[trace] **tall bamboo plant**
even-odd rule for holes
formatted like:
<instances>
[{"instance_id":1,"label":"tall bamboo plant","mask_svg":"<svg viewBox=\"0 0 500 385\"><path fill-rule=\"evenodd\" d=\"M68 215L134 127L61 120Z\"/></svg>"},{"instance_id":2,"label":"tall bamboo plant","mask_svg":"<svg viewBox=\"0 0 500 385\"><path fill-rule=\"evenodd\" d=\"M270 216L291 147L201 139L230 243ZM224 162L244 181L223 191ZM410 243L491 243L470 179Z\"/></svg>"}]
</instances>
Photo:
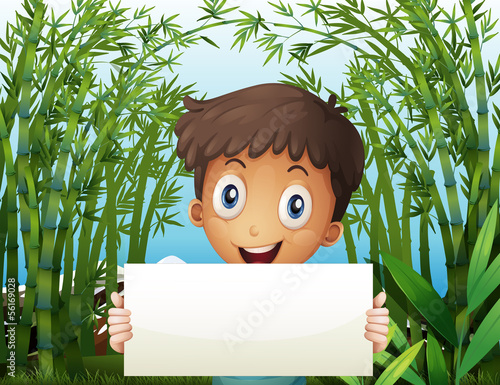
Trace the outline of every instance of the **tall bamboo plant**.
<instances>
[{"instance_id":1,"label":"tall bamboo plant","mask_svg":"<svg viewBox=\"0 0 500 385\"><path fill-rule=\"evenodd\" d=\"M347 80L338 94L340 103L349 108L348 115L360 128L367 155L365 177L352 200L352 209L344 220L346 227L356 227L370 236L370 261L381 268L375 269L376 281L386 289L388 296L387 304L399 330L405 333L407 320L410 324L410 342L415 347L423 338L421 320L426 319L428 335L433 334L432 347L446 346L445 359L447 371L463 375L460 359L471 338L469 324L477 334L484 319L497 313L498 283L489 293L482 306L475 306L473 314L470 304L470 273L479 249L488 256L491 272L498 262L500 237L494 237L490 251L481 247L478 240L488 214L496 218L499 186L500 139L498 135L494 152L490 153L489 138L492 120L499 131L499 109L491 99L500 90L500 58L487 64L481 55L486 46L493 44L495 22L483 2L459 1L461 12L440 8L436 0L397 0L395 7L387 3L386 9L371 8L362 0L346 0L335 4L312 0L308 3L291 4L269 2L278 20L265 19L259 14L242 13L246 18L235 33L234 45L242 48L253 35L259 47L269 54L265 63L273 59L282 60L285 51L289 62L299 63L300 74L293 76L284 73L283 82L305 88L321 96L324 90L334 94L309 67L309 58L318 55L331 62L336 50L350 50L355 55L346 68ZM412 300L384 259L380 261L379 250L393 256L411 270L413 264L410 245L412 241L419 244L421 271L426 283L431 284L429 242L429 230L434 231L438 225L446 261L448 284L444 307L434 298L437 307L430 313ZM499 367L499 345L491 343L490 352L481 356L483 369ZM417 370L421 371L429 365L428 350L413 350ZM346 243L349 261L358 261L351 229L346 230ZM447 328L436 329L430 318L446 319ZM476 96L478 111L470 110L467 99ZM395 201L395 193L401 189L402 205ZM399 354L408 347L400 345Z\"/></svg>"},{"instance_id":2,"label":"tall bamboo plant","mask_svg":"<svg viewBox=\"0 0 500 385\"><path fill-rule=\"evenodd\" d=\"M104 0L72 0L70 9L62 15L54 15L41 0L24 0L24 13L17 13L15 22L8 23L5 38L0 40L0 58L7 69L2 74L2 91L0 101L0 170L5 171L6 181L0 208L0 263L7 262L7 280L15 282L15 306L9 322L16 328L16 365L19 370L26 368L32 327L37 327L37 359L43 373L68 371L73 376L84 372L82 356L95 354L94 339L96 320L110 305L109 294L117 288L117 264L122 234L130 237L129 262L144 262L151 229L165 231L165 226L175 225L175 205L178 201L179 178L189 176L175 155L173 129L182 111L182 98L194 91L192 85L179 86L173 73L182 52L201 40L216 44L199 32L222 24L220 15L235 10L224 6L225 1L211 1L215 13L197 28L184 32L175 22L176 15L161 18L158 23L153 23L150 16L152 8L137 9L133 14ZM17 270L24 251L27 276L24 303L20 305ZM94 305L96 281L106 280L107 306ZM153 180L156 184L148 206L143 208L146 187ZM9 353L4 339L0 339L0 361L4 363ZM19 141L17 151L11 138L16 130ZM21 229L23 249L19 250L18 228ZM106 259L102 258L101 249L105 238ZM59 281L64 262L64 280ZM76 252L76 270L72 278Z\"/></svg>"}]
</instances>

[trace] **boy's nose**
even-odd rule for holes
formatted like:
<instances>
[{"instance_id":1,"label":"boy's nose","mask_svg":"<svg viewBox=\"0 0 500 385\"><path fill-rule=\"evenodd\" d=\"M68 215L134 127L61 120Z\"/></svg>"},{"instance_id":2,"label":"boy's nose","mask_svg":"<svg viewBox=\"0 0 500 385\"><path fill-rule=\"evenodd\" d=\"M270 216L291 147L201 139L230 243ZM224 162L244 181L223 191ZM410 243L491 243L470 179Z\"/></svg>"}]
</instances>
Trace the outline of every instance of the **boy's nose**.
<instances>
[{"instance_id":1,"label":"boy's nose","mask_svg":"<svg viewBox=\"0 0 500 385\"><path fill-rule=\"evenodd\" d=\"M256 236L259 234L259 231L257 227L258 226L252 225L249 230L250 235L255 237Z\"/></svg>"}]
</instances>

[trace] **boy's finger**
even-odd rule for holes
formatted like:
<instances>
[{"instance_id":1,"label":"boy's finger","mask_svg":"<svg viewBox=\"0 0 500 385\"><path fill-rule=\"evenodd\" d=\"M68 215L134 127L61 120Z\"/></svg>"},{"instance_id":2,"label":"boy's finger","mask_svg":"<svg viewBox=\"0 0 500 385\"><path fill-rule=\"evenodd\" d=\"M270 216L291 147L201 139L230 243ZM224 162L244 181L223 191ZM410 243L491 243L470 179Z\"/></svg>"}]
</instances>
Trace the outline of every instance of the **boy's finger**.
<instances>
[{"instance_id":1,"label":"boy's finger","mask_svg":"<svg viewBox=\"0 0 500 385\"><path fill-rule=\"evenodd\" d=\"M126 332L124 333L120 333L111 337L110 339L110 343L112 341L117 344L120 344L131 339L133 335L132 332Z\"/></svg>"},{"instance_id":2,"label":"boy's finger","mask_svg":"<svg viewBox=\"0 0 500 385\"><path fill-rule=\"evenodd\" d=\"M128 332L132 330L132 325L130 324L116 324L118 325L113 325L109 327L109 333L111 336L116 335L120 333Z\"/></svg>"},{"instance_id":3,"label":"boy's finger","mask_svg":"<svg viewBox=\"0 0 500 385\"><path fill-rule=\"evenodd\" d=\"M108 324L111 325L121 324L130 323L130 317L126 316L110 316L108 319Z\"/></svg>"},{"instance_id":4,"label":"boy's finger","mask_svg":"<svg viewBox=\"0 0 500 385\"><path fill-rule=\"evenodd\" d=\"M366 332L364 335L366 339L372 342L382 344L386 344L387 342L387 338L383 335L377 333L371 332Z\"/></svg>"},{"instance_id":5,"label":"boy's finger","mask_svg":"<svg viewBox=\"0 0 500 385\"><path fill-rule=\"evenodd\" d=\"M382 351L386 348L387 344L387 340L381 343L377 342L375 342L373 344L373 353L378 353Z\"/></svg>"},{"instance_id":6,"label":"boy's finger","mask_svg":"<svg viewBox=\"0 0 500 385\"><path fill-rule=\"evenodd\" d=\"M124 353L124 344L123 342L119 342L119 343L114 341L115 336L112 336L110 339L110 345L113 350L119 353Z\"/></svg>"},{"instance_id":7,"label":"boy's finger","mask_svg":"<svg viewBox=\"0 0 500 385\"><path fill-rule=\"evenodd\" d=\"M367 316L388 316L389 314L389 310L386 308L378 308L374 309L369 309L366 313Z\"/></svg>"},{"instance_id":8,"label":"boy's finger","mask_svg":"<svg viewBox=\"0 0 500 385\"><path fill-rule=\"evenodd\" d=\"M373 308L380 308L382 307L386 300L386 296L385 292L381 292L374 298L373 303Z\"/></svg>"},{"instance_id":9,"label":"boy's finger","mask_svg":"<svg viewBox=\"0 0 500 385\"><path fill-rule=\"evenodd\" d=\"M119 308L111 308L108 310L108 314L111 316L129 316L131 315L131 311L127 309Z\"/></svg>"},{"instance_id":10,"label":"boy's finger","mask_svg":"<svg viewBox=\"0 0 500 385\"><path fill-rule=\"evenodd\" d=\"M385 325L378 324L374 324L370 323L365 325L365 330L369 332L372 332L380 334L386 336L388 333L388 327Z\"/></svg>"},{"instance_id":11,"label":"boy's finger","mask_svg":"<svg viewBox=\"0 0 500 385\"><path fill-rule=\"evenodd\" d=\"M389 318L386 316L368 316L367 318L367 322L371 324L375 324L388 325L389 323Z\"/></svg>"},{"instance_id":12,"label":"boy's finger","mask_svg":"<svg viewBox=\"0 0 500 385\"><path fill-rule=\"evenodd\" d=\"M122 298L117 292L113 292L111 295L111 299L116 308L123 308L124 304L123 296Z\"/></svg>"}]
</instances>

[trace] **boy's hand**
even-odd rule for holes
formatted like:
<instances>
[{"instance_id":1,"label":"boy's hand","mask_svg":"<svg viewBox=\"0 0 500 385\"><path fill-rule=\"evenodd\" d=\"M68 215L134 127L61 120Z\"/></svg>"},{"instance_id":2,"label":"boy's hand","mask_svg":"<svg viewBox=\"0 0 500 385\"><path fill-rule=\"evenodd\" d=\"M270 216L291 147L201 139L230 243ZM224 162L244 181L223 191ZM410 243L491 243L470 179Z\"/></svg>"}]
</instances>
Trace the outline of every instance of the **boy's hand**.
<instances>
[{"instance_id":1,"label":"boy's hand","mask_svg":"<svg viewBox=\"0 0 500 385\"><path fill-rule=\"evenodd\" d=\"M110 339L110 345L112 349L119 353L124 353L124 342L131 339L133 335L130 331L133 328L130 324L130 310L123 308L124 304L123 298L116 292L111 293L111 299L116 308L111 308L108 312L109 316L108 319Z\"/></svg>"},{"instance_id":2,"label":"boy's hand","mask_svg":"<svg viewBox=\"0 0 500 385\"><path fill-rule=\"evenodd\" d=\"M373 353L377 353L383 351L387 344L387 339L389 319L389 310L386 308L381 308L386 299L386 294L382 291L373 299L373 309L371 309L366 312L367 316L367 323L365 327L367 331L364 335L367 340L373 342Z\"/></svg>"}]
</instances>

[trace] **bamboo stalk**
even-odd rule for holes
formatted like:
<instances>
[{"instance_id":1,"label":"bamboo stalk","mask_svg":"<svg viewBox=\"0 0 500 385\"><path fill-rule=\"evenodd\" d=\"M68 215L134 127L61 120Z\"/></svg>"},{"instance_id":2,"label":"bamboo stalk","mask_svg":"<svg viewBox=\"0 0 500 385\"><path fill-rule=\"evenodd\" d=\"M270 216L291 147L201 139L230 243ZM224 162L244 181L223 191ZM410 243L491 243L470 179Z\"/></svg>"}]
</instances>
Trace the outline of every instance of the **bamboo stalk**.
<instances>
[{"instance_id":1,"label":"bamboo stalk","mask_svg":"<svg viewBox=\"0 0 500 385\"><path fill-rule=\"evenodd\" d=\"M374 294L382 291L383 286L382 284L383 280L382 275L383 271L380 267L380 249L384 247L388 248L388 244L387 233L384 225L379 213L380 200L373 197L381 197L381 187L377 180L377 186L375 190L372 189L367 180L365 174L362 178L361 183L362 190L370 208L370 250L369 252L371 261L374 265ZM379 237L380 233L384 233L382 241ZM379 242L382 243L385 241L385 246L379 246ZM379 232L379 226L382 226L383 230Z\"/></svg>"},{"instance_id":2,"label":"bamboo stalk","mask_svg":"<svg viewBox=\"0 0 500 385\"><path fill-rule=\"evenodd\" d=\"M44 5L40 3L34 6L31 27L24 42L23 53L25 60L22 72L21 97L19 104L19 137L16 163L17 167L17 178L18 189L21 199L19 199L20 219L20 228L24 247L25 263L27 270L29 265L28 258L33 257L33 252L30 248L31 233L32 215L27 203L29 199L25 171L29 164L29 129L32 79L38 36L41 30ZM20 344L16 346L16 364L20 369L27 363L27 350L32 320L32 304L34 300L34 289L36 282L33 277L33 266L32 266L30 279L26 286L25 306L27 306L26 315L19 319L19 302L16 298L15 331L20 339ZM15 296L19 297L17 273L17 246L14 255L11 251L11 258L7 261L8 277L15 272L15 279L16 283ZM9 218L9 226L13 226L11 231L17 231L17 211L15 220L12 214ZM36 249L36 260L31 259L32 262L38 261L38 251ZM38 222L35 228L38 237ZM12 193L15 201L15 189ZM4 121L3 115L0 120Z\"/></svg>"},{"instance_id":3,"label":"bamboo stalk","mask_svg":"<svg viewBox=\"0 0 500 385\"><path fill-rule=\"evenodd\" d=\"M7 206L5 197L6 195L6 191L0 205L0 277L4 277L4 268L6 251L7 223ZM6 364L8 355L7 343L5 337L0 340L0 364ZM5 324L6 321L4 316L3 307L7 303L3 298L2 294L1 306L2 304L2 312L0 312L0 324L6 325ZM0 151L1 153L1 146Z\"/></svg>"},{"instance_id":4,"label":"bamboo stalk","mask_svg":"<svg viewBox=\"0 0 500 385\"><path fill-rule=\"evenodd\" d=\"M484 190L489 190L489 152L488 111L485 76L478 33L471 0L463 0L464 14L467 22L469 39L471 45L471 49L474 67L477 100L478 108L477 112L478 116L478 133L479 137L478 146L478 162L483 163L483 172L481 178L480 188ZM482 207L480 202L480 207L478 227L482 226L489 210L488 206ZM488 196L486 195L484 199L488 202Z\"/></svg>"},{"instance_id":5,"label":"bamboo stalk","mask_svg":"<svg viewBox=\"0 0 500 385\"><path fill-rule=\"evenodd\" d=\"M137 160L139 153L147 139L148 139L148 135L143 134L139 139L133 149L129 152L127 157L122 164L119 172L114 179L114 183L118 186L124 186L124 182L126 177L132 170L132 168ZM90 260L90 265L95 269L97 266L98 261L100 252L100 245L93 244ZM104 222L100 222L96 231L96 237L103 240L106 227L106 225ZM106 204L103 210L103 217L105 218L108 216Z\"/></svg>"},{"instance_id":6,"label":"bamboo stalk","mask_svg":"<svg viewBox=\"0 0 500 385\"><path fill-rule=\"evenodd\" d=\"M438 32L430 21L426 13L419 7L413 7L410 9L407 8L407 12L411 12L411 9L415 10L416 18L424 21L425 25L429 28L433 40L429 37L423 37L429 48L432 46L440 59L448 70L448 76L451 77L453 88L457 97L466 134L468 138L467 145L466 168L469 173L469 178L472 178L471 172L482 155L478 156L477 135L464 93L460 79L457 73L457 68L440 37ZM456 313L458 317L462 312L467 303L466 293L467 277L467 272L469 264L468 258L475 242L475 237L469 237L469 249L465 246L463 229L457 225L453 227L453 218L452 220L452 231L456 258L455 259L455 295L457 304ZM469 334L467 329L463 343L465 346L469 341ZM466 226L468 227L475 222L469 220ZM457 333L462 329L461 325L457 325ZM461 318L455 321L459 322L465 321ZM475 235L474 231L471 235Z\"/></svg>"},{"instance_id":7,"label":"bamboo stalk","mask_svg":"<svg viewBox=\"0 0 500 385\"><path fill-rule=\"evenodd\" d=\"M463 233L462 226L463 222L458 202L456 183L451 166L446 145L436 109L436 105L433 99L421 68L414 66L410 59L388 40L379 33L363 23L352 15L344 14L343 18L353 25L365 31L397 57L411 72L419 85L426 104L426 108L437 143L441 161L450 212L450 222L448 219L440 200L435 202L447 258L449 290L447 295L448 304L453 307L456 298L454 266L456 257L454 251L459 249L461 237L457 235ZM417 158L417 162L424 172L424 177L434 199L438 196L436 187L427 166L422 167L422 158L415 148L416 144L414 140L407 137L405 130L401 130ZM400 128L404 125L391 106L388 107L384 97L370 84L371 93L386 107ZM454 229L452 238L449 225Z\"/></svg>"},{"instance_id":8,"label":"bamboo stalk","mask_svg":"<svg viewBox=\"0 0 500 385\"><path fill-rule=\"evenodd\" d=\"M429 240L428 236L430 219L427 219L429 214L428 213L431 200L427 197L422 199L422 205L426 211L426 216L422 215L420 217L419 248L420 256L420 260L421 274L431 285L432 283L431 270L430 265L429 244Z\"/></svg>"},{"instance_id":9,"label":"bamboo stalk","mask_svg":"<svg viewBox=\"0 0 500 385\"><path fill-rule=\"evenodd\" d=\"M113 134L112 129L118 127L116 121L124 109L137 97L143 92L143 87L138 87L129 92L122 98L117 98L117 103L112 107L113 112L106 120L97 138L92 145L84 160L82 165L71 188L75 199L73 190L79 190L84 178L92 163L94 157L100 148L105 136ZM81 345L82 342L82 320L87 309L83 307L85 303L93 299L93 292L86 288L87 284L81 274L75 274L75 293L70 297L69 310L69 316L75 327L74 331ZM77 261L77 271L84 271L88 272L88 259L79 257ZM86 333L90 338L90 330L93 333L93 326L89 325L84 325L83 337ZM89 338L84 342L88 348L87 352L90 353L94 345L90 346ZM79 255L89 255L88 247L85 252ZM92 345L93 343L93 335L92 333Z\"/></svg>"},{"instance_id":10,"label":"bamboo stalk","mask_svg":"<svg viewBox=\"0 0 500 385\"><path fill-rule=\"evenodd\" d=\"M53 277L52 275L55 240L56 225L64 176L68 160L68 156L84 100L92 80L92 73L88 70L83 77L77 96L72 106L68 124L61 146L56 169L51 187L47 217L44 224L44 238L38 272L38 284L37 289L38 299L36 307L37 311L38 341L40 369L45 374L54 370L52 337L53 333L52 324L52 305Z\"/></svg>"},{"instance_id":11,"label":"bamboo stalk","mask_svg":"<svg viewBox=\"0 0 500 385\"><path fill-rule=\"evenodd\" d=\"M6 283L14 279L14 313L11 318L9 314L5 320L3 310L0 316L0 322L6 322L12 325L16 330L19 320L19 293L18 288L19 284L17 276L18 254L17 205L16 187L18 182L16 170L18 166L16 161L14 162L9 138L13 125L14 113L18 106L17 100L15 100L9 95L0 109L0 141L2 142L1 151L3 162L3 167L5 165L7 186L2 201L0 211L0 238L2 241L0 246L2 265L0 269L3 278L3 268L6 256L7 271L6 272ZM6 363L7 359L8 351L5 338L0 343L0 363ZM24 66L24 57L22 54L16 68L14 76L20 79L20 75L21 70ZM19 89L13 91L18 93Z\"/></svg>"},{"instance_id":12,"label":"bamboo stalk","mask_svg":"<svg viewBox=\"0 0 500 385\"><path fill-rule=\"evenodd\" d=\"M66 236L64 252L64 267L63 284L61 294L61 298L64 304L68 304L70 299L73 280L74 252L74 240L72 235L73 229L73 225L71 222L66 232Z\"/></svg>"},{"instance_id":13,"label":"bamboo stalk","mask_svg":"<svg viewBox=\"0 0 500 385\"><path fill-rule=\"evenodd\" d=\"M482 192L479 198L477 222L478 231L483 225L487 215L491 207L491 202L495 202L489 198L490 190L490 179L489 152L490 148L489 143L489 122L488 99L486 95L486 83L478 31L477 30L476 22L471 0L462 0L463 8L468 28L468 35L471 47L472 56L474 67L474 77L476 88L476 98L478 107L477 114L477 120L479 140L478 145L478 162L483 166L479 188ZM494 352L500 355L500 349L497 344L482 361L486 361L491 359ZM491 309L495 303L490 297L486 302L488 309ZM479 323L483 320L481 312L475 319ZM490 261L496 256L490 255ZM473 225L477 223L470 223Z\"/></svg>"},{"instance_id":14,"label":"bamboo stalk","mask_svg":"<svg viewBox=\"0 0 500 385\"><path fill-rule=\"evenodd\" d=\"M13 312L7 316L7 323L12 324L17 334L19 319L19 305L18 258L17 199L16 188L17 184L15 163L14 163L10 141L2 110L0 108L0 134L2 142L2 147L5 160L7 186L2 203L2 207L6 214L6 221L5 225L7 228L6 234L7 238L6 251L7 266L6 277L7 282L14 282L14 295ZM5 352L7 356L7 349L4 338Z\"/></svg>"},{"instance_id":15,"label":"bamboo stalk","mask_svg":"<svg viewBox=\"0 0 500 385\"><path fill-rule=\"evenodd\" d=\"M387 237L387 232L384 224L380 216L378 211L380 200L377 201L372 199L372 207L371 209L372 213L375 207L375 213L370 222L370 260L375 261L381 266L380 250L379 245L380 234L383 233L384 235L383 241L388 242ZM383 268L377 268L375 264L374 273L375 278L374 283L374 293L379 293L383 290L382 281ZM381 197L381 179L377 181L373 195L377 197ZM386 244L385 249L389 248Z\"/></svg>"},{"instance_id":16,"label":"bamboo stalk","mask_svg":"<svg viewBox=\"0 0 500 385\"><path fill-rule=\"evenodd\" d=\"M30 341L32 323L35 300L35 293L37 284L36 279L39 252L40 248L39 237L39 215L37 198L37 194L31 169L28 165L25 170L26 183L28 190L30 217L30 233L29 254L27 270L27 275L25 295L22 314L17 331L16 342L16 365L20 365L23 372L27 364L28 352Z\"/></svg>"},{"instance_id":17,"label":"bamboo stalk","mask_svg":"<svg viewBox=\"0 0 500 385\"><path fill-rule=\"evenodd\" d=\"M376 202L376 206L372 206L371 211L372 218L375 218L372 224L374 228L373 234L370 238L371 244L370 251L372 261L380 262L379 250L376 245L379 232L377 230L379 224L383 224L379 210L380 196L383 195L384 203L388 211L392 211L393 215L388 222L388 231L390 235L391 245L392 247L392 242L400 244L400 230L394 196L394 190L391 183L387 164L384 158L383 150L380 146L381 142L378 132L368 127L377 127L373 117L373 113L368 103L360 98L359 103L361 110L360 114L363 120L367 125L367 133L373 148L373 154L377 167L378 174L377 187L375 190L375 197L369 199L369 202ZM391 253L397 257L401 256L401 248L392 250L387 247L384 251ZM406 319L403 324L402 315L396 322L400 328L406 327ZM370 194L372 190L369 188L365 188L363 193ZM380 281L380 275L376 278ZM387 239L387 234L383 236ZM385 189L381 187L385 185Z\"/></svg>"},{"instance_id":18,"label":"bamboo stalk","mask_svg":"<svg viewBox=\"0 0 500 385\"><path fill-rule=\"evenodd\" d=\"M348 262L351 263L357 263L357 256L355 243L353 237L351 226L348 222L348 221L345 216L342 220L342 222L344 226L344 231L343 235L346 247L346 251L348 258Z\"/></svg>"},{"instance_id":19,"label":"bamboo stalk","mask_svg":"<svg viewBox=\"0 0 500 385\"><path fill-rule=\"evenodd\" d=\"M374 195L371 188L367 185L367 181L365 177L361 181L365 198L370 206L371 222L375 222L372 232L378 229L378 233L370 233L371 244L370 253L372 258L372 263L382 268L382 276L377 269L374 269L375 278L374 283L379 282L384 287L387 294L386 306L391 311L391 317L396 323L401 330L406 330L407 326L407 309L404 295L384 265L380 263L379 250L385 251L389 249L389 241L380 212L380 197L383 183L378 184L375 190L379 195Z\"/></svg>"},{"instance_id":20,"label":"bamboo stalk","mask_svg":"<svg viewBox=\"0 0 500 385\"><path fill-rule=\"evenodd\" d=\"M24 198L19 200L20 207L21 229L25 252L26 266L29 253L28 249L30 233L30 218L29 209L26 204L28 192L24 174L25 167L29 165L29 150L30 146L29 139L30 138L29 123L31 118L30 111L33 72L37 46L39 41L39 36L42 26L44 10L44 4L40 2L35 4L33 11L34 13L32 23L26 39L24 43L24 53L26 57L22 74L21 97L19 104L19 131L18 154L18 186L19 192Z\"/></svg>"},{"instance_id":21,"label":"bamboo stalk","mask_svg":"<svg viewBox=\"0 0 500 385\"><path fill-rule=\"evenodd\" d=\"M142 158L137 170L137 174L139 178L135 192L134 208L131 222L130 233L128 263L145 263L145 260L138 254L141 229L141 224L144 201L148 176L148 171L153 159L154 148L159 136L159 129L158 124L152 123L150 126L149 138Z\"/></svg>"},{"instance_id":22,"label":"bamboo stalk","mask_svg":"<svg viewBox=\"0 0 500 385\"><path fill-rule=\"evenodd\" d=\"M474 162L477 162L478 153L477 134L472 116L467 102L465 93L457 71L457 67L454 61L444 43L439 33L430 20L428 15L421 7L405 7L407 13L414 11L417 18L423 21L430 32L430 36L423 33L423 38L426 43L428 48L432 48L438 58L447 70L447 75L451 80L461 113L467 137L467 149ZM417 30L422 30L414 20L410 19L411 25Z\"/></svg>"},{"instance_id":23,"label":"bamboo stalk","mask_svg":"<svg viewBox=\"0 0 500 385\"><path fill-rule=\"evenodd\" d=\"M422 172L425 182L435 206L445 248L446 261L448 269L448 277L449 287L454 287L455 284L453 243L448 218L431 172L415 141L404 123L393 108L393 107L371 83L365 83L364 85L367 91L371 93L386 109L397 124L413 153ZM454 289L448 298L449 302L453 304L455 300Z\"/></svg>"},{"instance_id":24,"label":"bamboo stalk","mask_svg":"<svg viewBox=\"0 0 500 385\"><path fill-rule=\"evenodd\" d=\"M412 260L411 245L410 209L412 196L409 188L405 188L402 203L402 214L401 218L402 223L401 227L402 239L402 248L404 251L401 260L410 267L413 268ZM411 301L407 299L408 317L410 325L411 346L414 345L423 339L421 327L421 316ZM425 352L423 349L416 355L416 360L418 372L423 372L425 357ZM408 173L413 175L415 168L415 164L411 162L408 168Z\"/></svg>"},{"instance_id":25,"label":"bamboo stalk","mask_svg":"<svg viewBox=\"0 0 500 385\"><path fill-rule=\"evenodd\" d=\"M69 179L71 188L63 205L63 213L59 225L54 250L54 270L60 272L61 268L62 252L66 244L66 252L64 261L65 267L65 271L61 298L64 304L66 313L68 313L70 299L72 295L71 293L73 270L73 236L67 232L71 230L74 211L73 209L76 204L76 200L80 193L82 180L76 180L77 176L72 172ZM80 365L82 361L81 354L85 349L70 347L66 344L63 349L68 359L75 363L76 366L72 368L72 376L85 372L82 364ZM66 316L70 320L68 315L63 316L59 315L61 326L65 321ZM83 274L80 273L75 279L75 293L76 291L76 284ZM71 339L73 336L77 339L73 325L71 328ZM76 357L70 357L71 354L76 354ZM59 286L59 278L57 278L57 286ZM91 302L93 304L93 292ZM92 335L92 347L93 345L93 333ZM87 346L89 337L87 334Z\"/></svg>"},{"instance_id":26,"label":"bamboo stalk","mask_svg":"<svg viewBox=\"0 0 500 385\"><path fill-rule=\"evenodd\" d=\"M119 173L114 177L114 183L118 186L124 186L124 182L127 175L132 172L132 168L135 163L141 149L148 138L148 135L143 134L139 139L133 149L129 152L127 157L121 165ZM93 242L89 263L92 275L96 271L101 250L101 245L97 243ZM104 239L104 235L107 227L105 222L101 221L98 225L95 235L95 239ZM105 204L102 214L103 219L108 217L107 208Z\"/></svg>"},{"instance_id":27,"label":"bamboo stalk","mask_svg":"<svg viewBox=\"0 0 500 385\"><path fill-rule=\"evenodd\" d=\"M106 283L106 303L112 303L110 294L118 290L117 277L117 229L116 202L118 189L115 180L114 182L115 169L115 165L111 163L107 163L105 167L105 171L107 190L107 201L106 199L107 218L108 226L107 226L106 249L106 268L107 266L106 278L109 278ZM107 354L114 354L110 352L117 353L110 346L108 337L107 346Z\"/></svg>"},{"instance_id":28,"label":"bamboo stalk","mask_svg":"<svg viewBox=\"0 0 500 385\"><path fill-rule=\"evenodd\" d=\"M142 228L140 241L138 250L137 251L141 258L145 260L147 245L153 217L156 208L159 201L160 193L166 183L169 171L177 158L177 153L173 151L169 159L166 163L163 170L160 174L160 178L156 182L155 188L151 196L150 201L141 228ZM173 189L174 193L181 187L175 188L175 181L169 186L169 190ZM349 254L347 258L350 258Z\"/></svg>"},{"instance_id":29,"label":"bamboo stalk","mask_svg":"<svg viewBox=\"0 0 500 385\"><path fill-rule=\"evenodd\" d=\"M90 252L90 245L92 242L93 229L94 221L84 217L82 219L82 229L78 240L77 257L77 261L74 282L74 294L71 300L75 297L79 297L80 307L79 311L78 322L75 326L79 332L79 344L82 356L90 356L95 355L95 346L93 336L93 328L83 321L89 314L89 310L85 304L91 304L93 307L93 287L88 287L89 267L88 265ZM93 200L85 202L85 211L94 211L98 200Z\"/></svg>"},{"instance_id":30,"label":"bamboo stalk","mask_svg":"<svg viewBox=\"0 0 500 385\"><path fill-rule=\"evenodd\" d=\"M58 245L58 240L62 225L62 218L58 227L58 231L54 245L52 276L52 287L51 302L52 308L51 317L52 329L59 331L55 334L59 338L53 338L53 349L54 369L56 373L62 373L66 372L66 364L64 358L64 350L66 342L62 337L64 331L61 327L60 311L62 306L64 306L59 291L59 285L61 269L61 259L62 251L63 246ZM63 185L63 189L62 196L68 196L68 192L65 185ZM70 176L69 180L71 181L74 176L74 165L70 172ZM68 199L62 201L64 206L64 202ZM72 279L72 272L70 276Z\"/></svg>"}]
</instances>

